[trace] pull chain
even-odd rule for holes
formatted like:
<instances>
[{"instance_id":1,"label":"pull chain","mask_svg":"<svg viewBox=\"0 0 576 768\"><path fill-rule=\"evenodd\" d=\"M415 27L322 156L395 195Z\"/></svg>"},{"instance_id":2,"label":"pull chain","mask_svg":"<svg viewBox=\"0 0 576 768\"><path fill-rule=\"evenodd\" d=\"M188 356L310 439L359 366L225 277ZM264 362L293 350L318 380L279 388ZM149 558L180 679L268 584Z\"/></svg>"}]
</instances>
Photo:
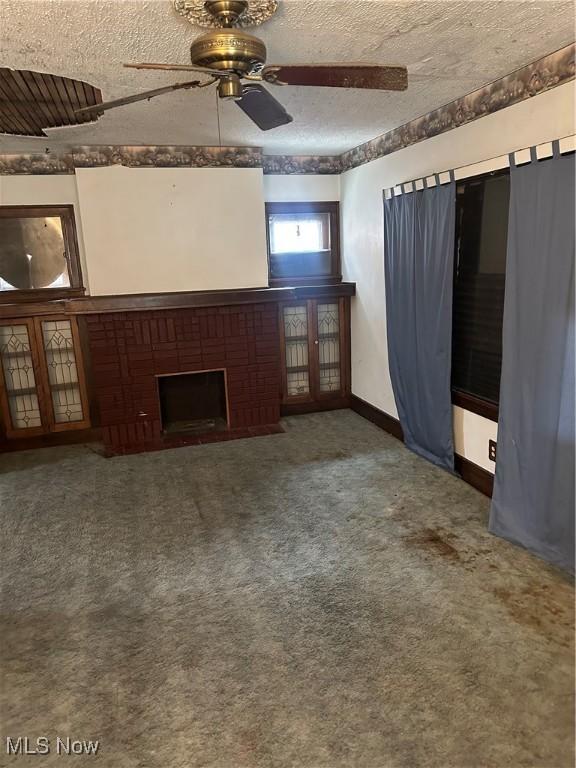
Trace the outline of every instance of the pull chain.
<instances>
[{"instance_id":1,"label":"pull chain","mask_svg":"<svg viewBox=\"0 0 576 768\"><path fill-rule=\"evenodd\" d=\"M220 149L222 147L221 136L220 116L219 107L219 103L220 99L218 94L218 90L216 89L215 93L216 97L216 109L217 115L218 137L219 145Z\"/></svg>"}]
</instances>

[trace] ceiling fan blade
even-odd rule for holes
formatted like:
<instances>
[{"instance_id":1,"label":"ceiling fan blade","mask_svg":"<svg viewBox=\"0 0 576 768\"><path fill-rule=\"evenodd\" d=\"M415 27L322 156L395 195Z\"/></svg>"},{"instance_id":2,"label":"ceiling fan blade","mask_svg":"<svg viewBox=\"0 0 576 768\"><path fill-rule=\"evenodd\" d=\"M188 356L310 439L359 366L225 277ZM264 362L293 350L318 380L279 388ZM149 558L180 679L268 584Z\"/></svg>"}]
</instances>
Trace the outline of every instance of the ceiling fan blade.
<instances>
[{"instance_id":1,"label":"ceiling fan blade","mask_svg":"<svg viewBox=\"0 0 576 768\"><path fill-rule=\"evenodd\" d=\"M305 65L285 66L281 65L264 67L262 71L262 79L267 82L280 85L291 85L354 88L402 91L408 88L407 68L396 66L359 65L336 64L332 65Z\"/></svg>"},{"instance_id":2,"label":"ceiling fan blade","mask_svg":"<svg viewBox=\"0 0 576 768\"><path fill-rule=\"evenodd\" d=\"M188 81L190 82L178 83L122 98L97 104L77 110L75 110L75 114L79 114L98 113L121 106L153 98L176 90L199 87L200 81Z\"/></svg>"},{"instance_id":3,"label":"ceiling fan blade","mask_svg":"<svg viewBox=\"0 0 576 768\"><path fill-rule=\"evenodd\" d=\"M255 84L244 85L242 98L236 103L244 112L261 130L265 131L292 122L293 118L286 111L282 104L271 95L263 86Z\"/></svg>"},{"instance_id":4,"label":"ceiling fan blade","mask_svg":"<svg viewBox=\"0 0 576 768\"><path fill-rule=\"evenodd\" d=\"M123 67L127 68L142 69L169 71L188 71L201 73L215 77L220 77L227 76L231 73L225 71L192 65L180 64L146 63L124 63Z\"/></svg>"}]
</instances>

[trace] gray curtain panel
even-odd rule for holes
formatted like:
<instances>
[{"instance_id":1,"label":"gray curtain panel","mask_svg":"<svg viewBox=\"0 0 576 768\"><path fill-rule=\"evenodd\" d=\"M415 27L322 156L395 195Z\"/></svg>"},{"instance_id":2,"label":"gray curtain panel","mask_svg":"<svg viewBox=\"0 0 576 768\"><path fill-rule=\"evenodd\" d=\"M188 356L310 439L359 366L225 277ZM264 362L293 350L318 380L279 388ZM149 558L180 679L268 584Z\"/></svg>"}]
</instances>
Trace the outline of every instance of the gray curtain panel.
<instances>
[{"instance_id":1,"label":"gray curtain panel","mask_svg":"<svg viewBox=\"0 0 576 768\"><path fill-rule=\"evenodd\" d=\"M503 349L496 472L489 528L491 532L522 545L553 564L570 571L574 571L574 523L575 411L574 342L575 164L574 155L559 156L557 141L552 159L537 162L534 149L531 163L516 168L511 155L511 188L503 334Z\"/></svg>"},{"instance_id":2,"label":"gray curtain panel","mask_svg":"<svg viewBox=\"0 0 576 768\"><path fill-rule=\"evenodd\" d=\"M451 368L452 301L455 215L455 184L453 178L450 183L429 188L384 199L385 287L389 367L394 394L406 446L438 466L454 471L454 459L451 394L450 388Z\"/></svg>"}]
</instances>

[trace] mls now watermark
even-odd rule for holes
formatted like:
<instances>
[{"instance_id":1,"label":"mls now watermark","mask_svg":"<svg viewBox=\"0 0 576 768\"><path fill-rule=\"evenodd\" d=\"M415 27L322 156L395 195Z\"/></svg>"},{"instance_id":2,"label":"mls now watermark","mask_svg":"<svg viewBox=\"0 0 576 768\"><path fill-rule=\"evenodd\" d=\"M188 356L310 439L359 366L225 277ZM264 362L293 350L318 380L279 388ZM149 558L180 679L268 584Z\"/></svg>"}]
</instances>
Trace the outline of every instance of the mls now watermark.
<instances>
[{"instance_id":1,"label":"mls now watermark","mask_svg":"<svg viewBox=\"0 0 576 768\"><path fill-rule=\"evenodd\" d=\"M50 739L49 737L41 736L34 739L20 736L21 737L6 737L6 753L10 755L44 755L53 754L65 756L68 755L97 755L100 746L99 741L73 739L69 737Z\"/></svg>"}]
</instances>

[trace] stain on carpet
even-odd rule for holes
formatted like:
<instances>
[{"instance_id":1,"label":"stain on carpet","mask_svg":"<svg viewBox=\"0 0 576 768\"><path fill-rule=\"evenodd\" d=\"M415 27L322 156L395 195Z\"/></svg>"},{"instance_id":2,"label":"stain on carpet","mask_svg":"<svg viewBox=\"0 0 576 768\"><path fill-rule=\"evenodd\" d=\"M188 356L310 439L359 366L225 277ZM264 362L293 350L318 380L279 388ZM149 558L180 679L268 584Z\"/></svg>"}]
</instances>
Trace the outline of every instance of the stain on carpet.
<instances>
[{"instance_id":1,"label":"stain on carpet","mask_svg":"<svg viewBox=\"0 0 576 768\"><path fill-rule=\"evenodd\" d=\"M573 631L574 622L574 610L570 608L570 604L558 602L547 585L533 585L514 589L498 586L492 590L502 603L513 620L538 632L548 640L564 647L570 647L570 643L565 634L565 630Z\"/></svg>"},{"instance_id":2,"label":"stain on carpet","mask_svg":"<svg viewBox=\"0 0 576 768\"><path fill-rule=\"evenodd\" d=\"M486 532L490 501L458 479L412 454L399 442L349 410L287 418L283 434L116 458L110 462L81 445L0 455L0 747L9 734L100 739L97 768L572 768L574 764L573 713L570 704L574 667L570 621L575 594L562 575L528 553ZM42 768L58 768L63 761L54 753L41 759Z\"/></svg>"},{"instance_id":3,"label":"stain on carpet","mask_svg":"<svg viewBox=\"0 0 576 768\"><path fill-rule=\"evenodd\" d=\"M452 543L447 539L456 539L455 534L431 528L425 528L424 530L404 536L403 541L411 548L419 550L428 555L429 554L437 556L454 563L462 561L460 553Z\"/></svg>"}]
</instances>

